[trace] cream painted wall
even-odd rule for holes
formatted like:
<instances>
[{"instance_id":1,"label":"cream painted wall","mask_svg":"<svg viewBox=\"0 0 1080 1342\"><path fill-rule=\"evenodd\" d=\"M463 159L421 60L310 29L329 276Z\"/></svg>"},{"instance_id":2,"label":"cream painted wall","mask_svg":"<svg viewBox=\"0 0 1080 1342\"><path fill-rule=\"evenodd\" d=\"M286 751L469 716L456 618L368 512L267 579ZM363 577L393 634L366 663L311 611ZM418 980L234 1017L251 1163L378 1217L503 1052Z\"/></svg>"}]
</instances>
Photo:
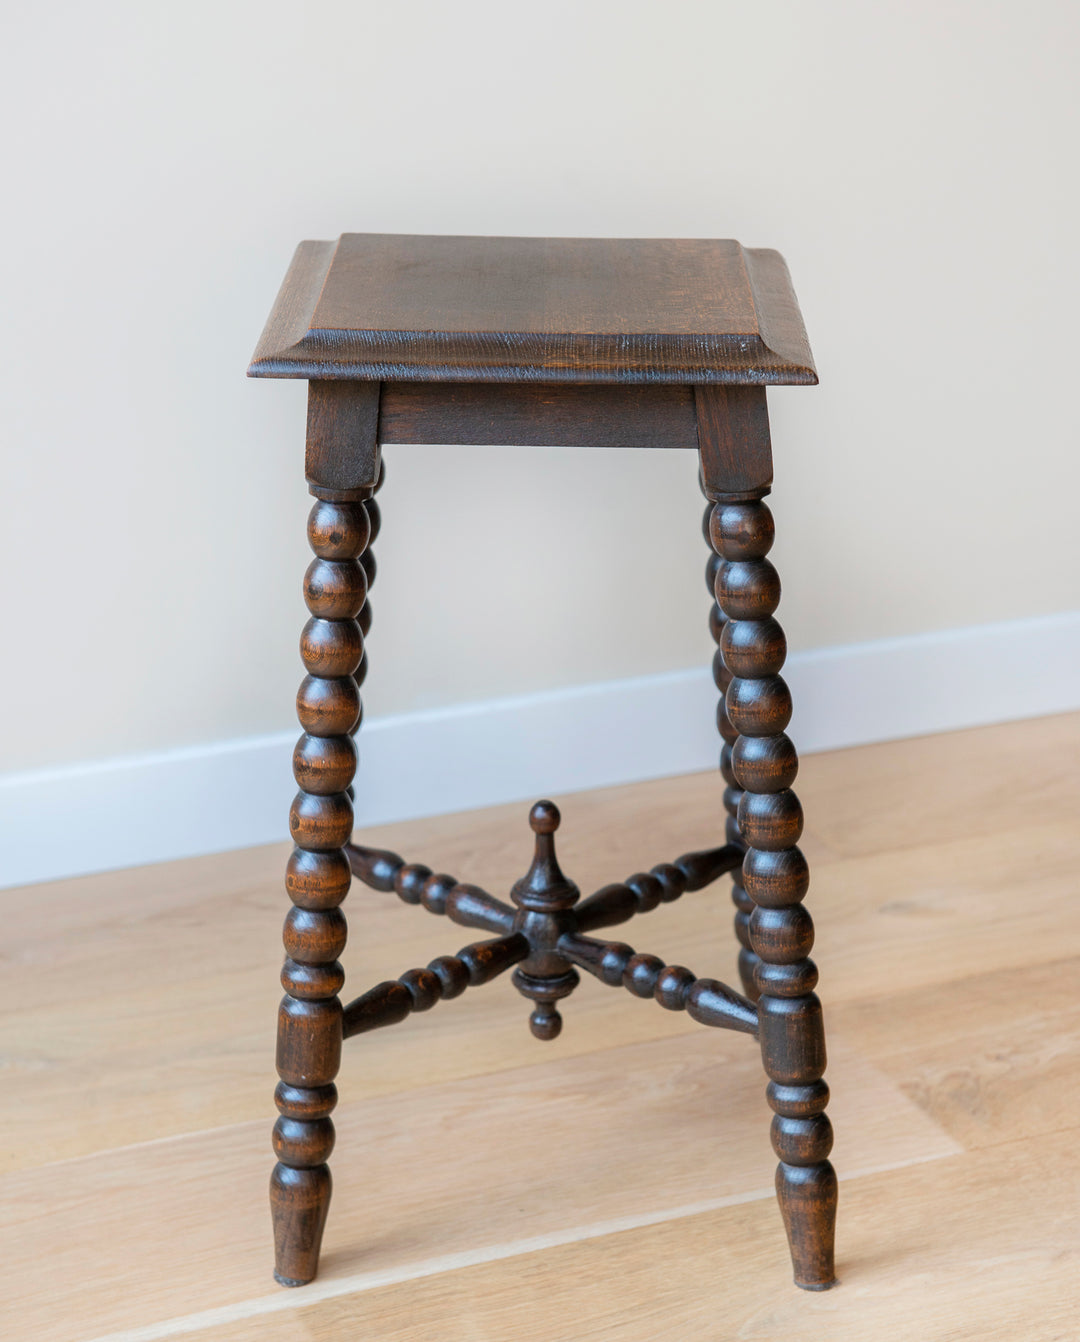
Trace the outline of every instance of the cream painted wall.
<instances>
[{"instance_id":1,"label":"cream painted wall","mask_svg":"<svg viewBox=\"0 0 1080 1342\"><path fill-rule=\"evenodd\" d=\"M289 728L304 564L303 384L246 382L243 370L297 239L363 231L730 236L785 252L802 301L824 385L772 393L784 620L795 648L811 648L1079 607L1076 492L1080 189L1076 186L1078 9L1067 0L699 3L393 3L103 2L10 8L4 22L5 319L0 327L5 498L0 557L5 769L28 768ZM694 462L689 455L435 448L390 450L367 705L374 714L700 664L710 655Z\"/></svg>"}]
</instances>

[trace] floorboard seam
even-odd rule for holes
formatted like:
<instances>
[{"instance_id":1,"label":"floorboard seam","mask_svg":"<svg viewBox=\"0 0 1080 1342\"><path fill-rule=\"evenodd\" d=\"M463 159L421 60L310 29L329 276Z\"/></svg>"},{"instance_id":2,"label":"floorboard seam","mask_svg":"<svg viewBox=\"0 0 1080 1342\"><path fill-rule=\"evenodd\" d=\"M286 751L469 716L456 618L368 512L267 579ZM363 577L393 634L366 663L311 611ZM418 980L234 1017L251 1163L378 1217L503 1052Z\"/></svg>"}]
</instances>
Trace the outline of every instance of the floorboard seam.
<instances>
[{"instance_id":1,"label":"floorboard seam","mask_svg":"<svg viewBox=\"0 0 1080 1342\"><path fill-rule=\"evenodd\" d=\"M562 1246L678 1220L747 1203L773 1199L773 1188L765 1188L673 1208L617 1218L426 1260L418 1263L318 1282L303 1288L289 1289L150 1324L87 1338L83 1342L154 1342L252 1318L310 1306L329 1300ZM862 1168L841 1176L842 1183L944 1159L955 1159L969 1154L961 1149Z\"/></svg>"}]
</instances>

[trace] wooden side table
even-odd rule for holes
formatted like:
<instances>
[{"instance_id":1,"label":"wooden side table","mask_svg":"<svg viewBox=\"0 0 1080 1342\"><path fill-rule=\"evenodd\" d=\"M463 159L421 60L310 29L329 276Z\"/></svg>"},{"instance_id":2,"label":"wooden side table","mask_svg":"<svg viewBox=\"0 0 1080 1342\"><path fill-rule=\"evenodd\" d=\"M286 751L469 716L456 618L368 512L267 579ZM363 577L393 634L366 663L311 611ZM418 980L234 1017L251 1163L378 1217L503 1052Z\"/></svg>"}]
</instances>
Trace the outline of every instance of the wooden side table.
<instances>
[{"instance_id":1,"label":"wooden side table","mask_svg":"<svg viewBox=\"0 0 1080 1342\"><path fill-rule=\"evenodd\" d=\"M785 636L775 618L781 584L768 558L774 523L763 500L773 479L765 386L817 382L786 264L778 253L715 240L586 240L346 234L337 241L300 244L249 369L250 376L309 379L306 477L315 501L307 527L314 558L303 582L310 615L300 643L306 674L296 701L303 731L293 756L298 792L289 817L295 849L288 863L283 1002L279 1014L272 1206L278 1281L297 1286L314 1278L330 1196L335 1086L343 1039L398 1022L512 968L514 985L532 1004L529 1027L539 1040L554 1039L563 1024L556 1004L574 990L581 970L708 1024L760 1038L778 1167L776 1184L798 1286L819 1290L834 1284L833 1245L837 1183L831 1163L822 1009L815 989L807 863L798 847L803 815L794 791L797 755L785 731L793 706L784 680ZM681 448L698 450L711 553L709 570L727 820L725 842L606 886L583 901L555 858L559 810L542 800L530 812L536 855L507 902L393 853L352 844L352 789L374 565L369 546L379 527L380 448L384 443L499 444ZM345 920L340 908L353 878L490 936L373 988L343 1007ZM703 887L731 871L742 991L590 934Z\"/></svg>"}]
</instances>

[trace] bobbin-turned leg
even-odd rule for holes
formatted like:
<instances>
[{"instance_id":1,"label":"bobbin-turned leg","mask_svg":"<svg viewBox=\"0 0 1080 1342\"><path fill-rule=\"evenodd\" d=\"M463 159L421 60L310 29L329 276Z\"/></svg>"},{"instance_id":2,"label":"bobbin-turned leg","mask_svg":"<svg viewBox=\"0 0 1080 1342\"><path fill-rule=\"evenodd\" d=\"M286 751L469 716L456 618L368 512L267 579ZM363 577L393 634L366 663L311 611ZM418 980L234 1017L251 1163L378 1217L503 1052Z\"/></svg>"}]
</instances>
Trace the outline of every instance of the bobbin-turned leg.
<instances>
[{"instance_id":1,"label":"bobbin-turned leg","mask_svg":"<svg viewBox=\"0 0 1080 1342\"><path fill-rule=\"evenodd\" d=\"M808 957L814 936L811 918L802 903L809 884L808 864L796 844L802 831L802 810L792 787L799 761L785 730L791 716L791 696L779 672L786 655L786 640L773 615L780 598L779 576L765 557L773 542L773 518L761 499L719 501L712 511L712 542L722 558L716 581L716 596L726 620L721 637L722 657L731 676L726 695L727 715L738 735L730 756L734 777L743 790L738 807L739 828L745 845L742 880L753 905L749 928L752 948L759 958L755 971L763 1063L770 1080L766 1095L773 1110L772 1142L780 1161L775 1183L790 1245L796 1285L823 1290L834 1283L834 1232L837 1198L837 1177L827 1158L832 1146L832 1127L824 1112L829 1092L823 1077L826 1062L821 1003L814 992L818 970Z\"/></svg>"},{"instance_id":2,"label":"bobbin-turned leg","mask_svg":"<svg viewBox=\"0 0 1080 1342\"><path fill-rule=\"evenodd\" d=\"M339 1066L343 1033L340 992L345 976L338 958L346 942L346 923L339 906L350 888L351 869L343 846L349 842L354 812L348 791L355 771L356 749L351 736L361 714L356 675L364 649L361 628L356 618L365 602L366 572L360 561L372 528L363 502L318 501L307 522L309 540L316 556L305 575L304 594L311 616L301 638L301 652L307 672L296 699L302 734L293 755L294 776L300 788L289 815L295 847L287 868L286 885L294 906L286 917L283 938L287 956L281 976L286 993L279 1010L277 1064L280 1080L275 1097L280 1114L272 1138L278 1162L272 1174L270 1195L274 1230L277 1281L298 1286L314 1278L332 1187L327 1161L335 1142L331 1112L338 1096L333 1082Z\"/></svg>"},{"instance_id":3,"label":"bobbin-turned leg","mask_svg":"<svg viewBox=\"0 0 1080 1342\"><path fill-rule=\"evenodd\" d=\"M717 726L723 740L720 758L720 769L726 783L723 799L726 812L725 835L726 842L745 847L738 825L738 807L742 792L732 768L732 749L738 735L727 713L725 700L727 688L732 678L724 662L721 644L723 631L727 618L715 598L717 572L722 561L712 542L710 527L713 505L710 501L706 507L703 520L703 532L711 551L706 568L706 582L713 599L709 617L710 632L717 645L712 664L714 681L719 692ZM742 873L740 868L732 872L732 898L735 906L734 927L739 946L738 969L744 992L753 1002L760 996L754 975L760 959L752 948L750 936L750 917L753 905L743 886Z\"/></svg>"},{"instance_id":4,"label":"bobbin-turned leg","mask_svg":"<svg viewBox=\"0 0 1080 1342\"><path fill-rule=\"evenodd\" d=\"M362 505L368 517L369 529L368 543L359 559L365 573L367 584L365 598L357 617L364 640L368 637L372 622L372 607L369 599L370 591L375 579L377 569L373 546L381 529L381 510L376 498L372 497L363 501ZM367 655L366 647L354 676L358 686L362 686L367 674ZM374 488L376 494L381 490L385 477L385 462L380 460L377 482ZM360 726L359 718L351 734L355 736Z\"/></svg>"}]
</instances>

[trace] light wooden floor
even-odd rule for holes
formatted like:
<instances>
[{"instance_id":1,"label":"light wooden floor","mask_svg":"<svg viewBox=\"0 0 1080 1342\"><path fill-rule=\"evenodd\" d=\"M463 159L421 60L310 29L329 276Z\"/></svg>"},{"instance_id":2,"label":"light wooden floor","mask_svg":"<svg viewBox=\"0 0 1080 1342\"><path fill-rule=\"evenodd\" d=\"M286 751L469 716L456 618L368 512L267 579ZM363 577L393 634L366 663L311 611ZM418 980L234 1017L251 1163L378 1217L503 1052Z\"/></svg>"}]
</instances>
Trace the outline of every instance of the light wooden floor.
<instances>
[{"instance_id":1,"label":"light wooden floor","mask_svg":"<svg viewBox=\"0 0 1080 1342\"><path fill-rule=\"evenodd\" d=\"M283 846L4 892L0 1336L8 1340L237 1342L327 1339L511 1342L684 1338L843 1342L848 1339L1078 1339L1080 1319L1080 714L810 757L801 773L827 1028L841 1191L837 1290L814 1295L794 1289L775 1203L762 1074L752 1039L710 1029L590 980L565 1004L563 1037L545 1046L527 1035L527 1007L505 979L391 1029L350 1042L341 1078L334 1198L320 1280L294 1292L272 1284L266 1209ZM563 798L562 863L585 891L709 841L716 831L720 780L704 774ZM530 858L524 805L368 831L369 838L503 894ZM358 885L350 899L352 992L461 946L470 933ZM620 938L701 973L733 978L728 881L619 928Z\"/></svg>"}]
</instances>

